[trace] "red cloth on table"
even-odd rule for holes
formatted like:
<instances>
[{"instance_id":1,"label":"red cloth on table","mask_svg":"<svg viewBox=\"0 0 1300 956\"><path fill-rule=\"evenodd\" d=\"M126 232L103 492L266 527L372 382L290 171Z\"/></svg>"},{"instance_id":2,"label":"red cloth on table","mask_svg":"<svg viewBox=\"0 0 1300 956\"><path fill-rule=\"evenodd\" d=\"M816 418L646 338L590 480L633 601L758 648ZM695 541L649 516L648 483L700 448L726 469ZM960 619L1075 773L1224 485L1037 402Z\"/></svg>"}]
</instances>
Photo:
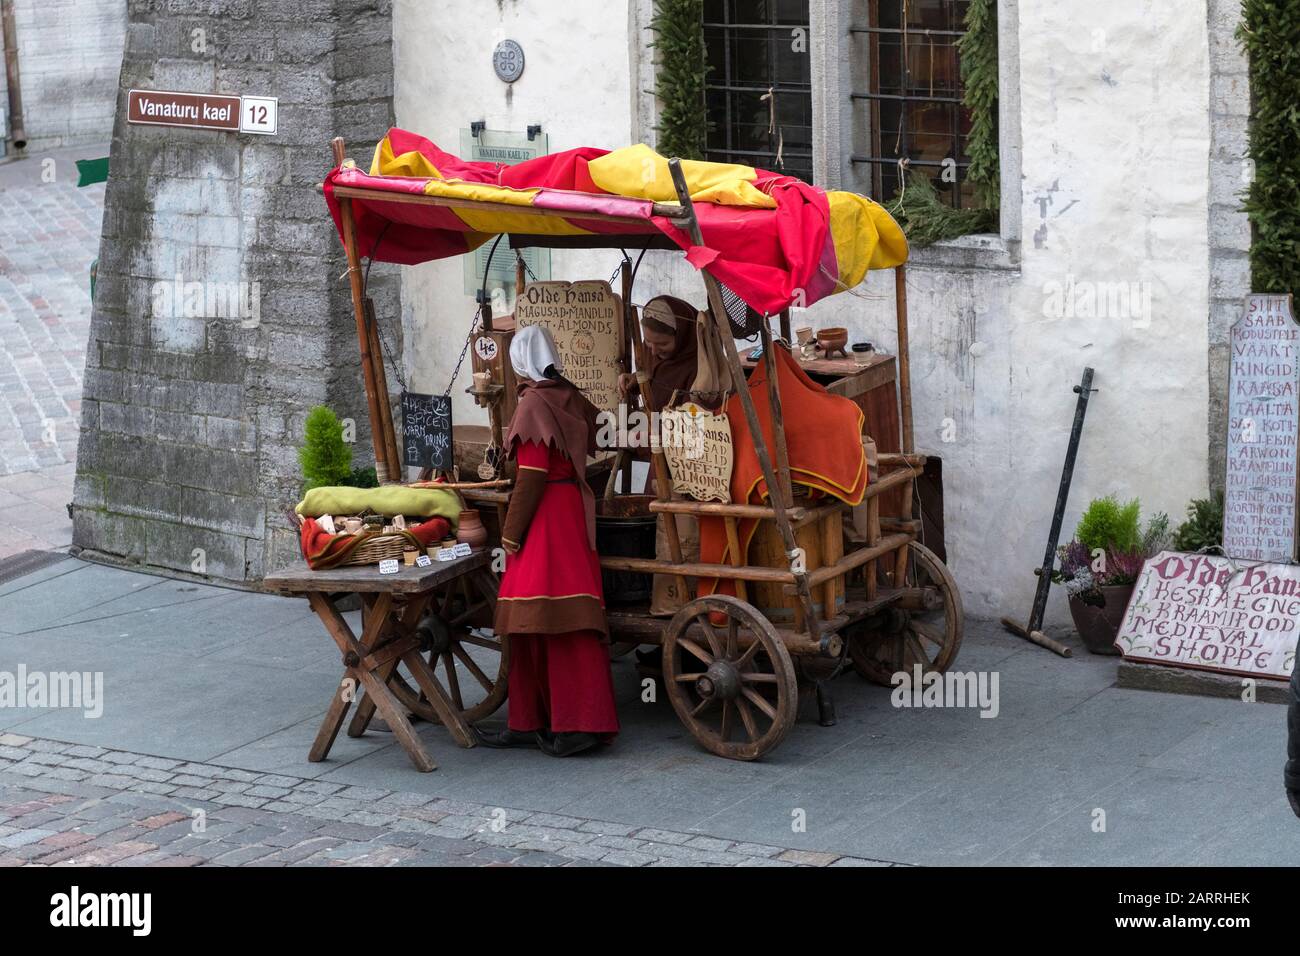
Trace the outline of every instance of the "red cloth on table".
<instances>
[{"instance_id":1,"label":"red cloth on table","mask_svg":"<svg viewBox=\"0 0 1300 956\"><path fill-rule=\"evenodd\" d=\"M302 551L310 569L319 570L333 568L342 564L355 548L363 542L377 536L379 532L367 532L355 535L340 533L332 534L323 529L315 518L304 518L300 531L300 540ZM409 528L405 533L412 548L425 548L445 538L451 530L450 521L441 517L435 517Z\"/></svg>"},{"instance_id":2,"label":"red cloth on table","mask_svg":"<svg viewBox=\"0 0 1300 956\"><path fill-rule=\"evenodd\" d=\"M508 726L513 730L524 732L547 729L555 733L586 732L612 736L619 730L607 647L597 632L584 631L564 634L538 635L512 635L510 639L510 665L508 681Z\"/></svg>"}]
</instances>

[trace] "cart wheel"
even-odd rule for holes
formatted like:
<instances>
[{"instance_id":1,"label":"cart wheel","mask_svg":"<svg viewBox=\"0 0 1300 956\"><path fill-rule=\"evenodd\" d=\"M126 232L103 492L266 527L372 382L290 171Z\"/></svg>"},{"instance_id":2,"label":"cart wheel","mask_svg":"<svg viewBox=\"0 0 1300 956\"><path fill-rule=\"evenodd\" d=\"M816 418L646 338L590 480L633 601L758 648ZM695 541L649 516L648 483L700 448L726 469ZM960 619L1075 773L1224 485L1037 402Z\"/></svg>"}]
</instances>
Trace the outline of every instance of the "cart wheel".
<instances>
[{"instance_id":1,"label":"cart wheel","mask_svg":"<svg viewBox=\"0 0 1300 956\"><path fill-rule=\"evenodd\" d=\"M772 624L750 605L732 596L715 595L696 598L681 608L670 621L663 638L663 681L675 712L697 741L715 755L742 760L754 760L776 746L786 735L796 719L797 681L791 658ZM723 614L727 623L716 626L710 622L710 614Z\"/></svg>"},{"instance_id":2,"label":"cart wheel","mask_svg":"<svg viewBox=\"0 0 1300 956\"><path fill-rule=\"evenodd\" d=\"M901 671L911 672L916 664L921 664L924 672L943 672L951 665L960 647L964 625L961 597L955 581L947 569L934 553L914 540L910 545L911 558L908 569L908 586L935 590L941 599L936 608L928 611L895 609L889 611L883 627L856 628L849 636L850 655L853 666L860 676L884 686L893 686L891 676Z\"/></svg>"},{"instance_id":3,"label":"cart wheel","mask_svg":"<svg viewBox=\"0 0 1300 956\"><path fill-rule=\"evenodd\" d=\"M421 622L420 633L427 643L429 666L453 706L459 709L464 720L471 724L493 714L506 699L509 661L508 644L505 638L475 625L490 619L495 609L498 587L495 575L484 570L454 581L434 597L431 613ZM441 722L421 694L412 710L433 722ZM416 698L412 689L408 696Z\"/></svg>"}]
</instances>

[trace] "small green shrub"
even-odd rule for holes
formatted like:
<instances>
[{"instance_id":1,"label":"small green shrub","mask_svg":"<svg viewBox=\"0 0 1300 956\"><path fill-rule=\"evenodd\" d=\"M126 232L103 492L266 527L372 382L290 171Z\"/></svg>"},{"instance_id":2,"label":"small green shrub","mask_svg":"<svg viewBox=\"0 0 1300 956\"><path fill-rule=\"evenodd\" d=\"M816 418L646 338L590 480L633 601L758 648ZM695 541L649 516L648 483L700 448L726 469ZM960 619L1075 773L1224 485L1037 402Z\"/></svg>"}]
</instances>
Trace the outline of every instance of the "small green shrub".
<instances>
[{"instance_id":1,"label":"small green shrub","mask_svg":"<svg viewBox=\"0 0 1300 956\"><path fill-rule=\"evenodd\" d=\"M1224 514L1224 496L1222 492L1217 492L1207 499L1196 499L1188 504L1186 520L1181 523L1174 534L1174 546L1176 550L1184 552L1198 552L1206 550L1221 549Z\"/></svg>"},{"instance_id":2,"label":"small green shrub","mask_svg":"<svg viewBox=\"0 0 1300 956\"><path fill-rule=\"evenodd\" d=\"M1143 541L1140 519L1140 502L1136 498L1122 505L1114 495L1102 498L1094 499L1082 516L1076 529L1075 538L1091 552L1099 549L1110 553L1130 553L1140 551Z\"/></svg>"},{"instance_id":3,"label":"small green shrub","mask_svg":"<svg viewBox=\"0 0 1300 956\"><path fill-rule=\"evenodd\" d=\"M326 406L315 406L307 415L304 431L305 442L298 450L299 461L307 491L317 487L345 484L352 473L352 452L344 440L342 425L334 412Z\"/></svg>"}]
</instances>

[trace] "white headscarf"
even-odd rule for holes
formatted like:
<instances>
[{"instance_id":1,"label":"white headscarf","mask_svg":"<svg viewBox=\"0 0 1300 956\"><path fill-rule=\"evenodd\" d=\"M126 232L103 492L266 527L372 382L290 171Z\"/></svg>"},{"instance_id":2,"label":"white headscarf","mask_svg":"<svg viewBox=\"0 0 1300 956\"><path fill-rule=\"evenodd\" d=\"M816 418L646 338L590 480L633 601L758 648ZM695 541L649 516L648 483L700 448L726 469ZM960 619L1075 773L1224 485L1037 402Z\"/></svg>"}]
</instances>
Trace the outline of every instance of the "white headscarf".
<instances>
[{"instance_id":1,"label":"white headscarf","mask_svg":"<svg viewBox=\"0 0 1300 956\"><path fill-rule=\"evenodd\" d=\"M556 347L550 331L543 326L531 325L519 330L513 338L510 350L510 356L512 367L518 376L538 381L546 380L545 371L548 366L554 366L556 372L563 372Z\"/></svg>"}]
</instances>

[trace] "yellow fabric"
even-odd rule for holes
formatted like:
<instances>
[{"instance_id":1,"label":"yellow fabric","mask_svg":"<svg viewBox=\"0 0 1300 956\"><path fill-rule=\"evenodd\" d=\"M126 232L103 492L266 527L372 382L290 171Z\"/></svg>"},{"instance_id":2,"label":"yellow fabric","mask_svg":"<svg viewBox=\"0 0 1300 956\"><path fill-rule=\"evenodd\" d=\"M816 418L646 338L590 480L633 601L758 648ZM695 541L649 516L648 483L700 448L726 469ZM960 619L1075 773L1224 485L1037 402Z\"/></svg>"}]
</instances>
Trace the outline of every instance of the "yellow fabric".
<instances>
[{"instance_id":1,"label":"yellow fabric","mask_svg":"<svg viewBox=\"0 0 1300 956\"><path fill-rule=\"evenodd\" d=\"M677 196L666 159L644 144L637 144L616 150L588 163L588 174L599 187L614 194L660 202L676 202ZM755 169L745 165L690 161L683 161L681 165L685 181L692 200L761 208L776 208L776 201L752 185L757 177Z\"/></svg>"},{"instance_id":2,"label":"yellow fabric","mask_svg":"<svg viewBox=\"0 0 1300 956\"><path fill-rule=\"evenodd\" d=\"M845 287L852 288L862 281L869 270L892 268L907 261L909 252L907 240L901 229L884 207L860 195L831 190L827 195L831 233L835 248L840 282Z\"/></svg>"},{"instance_id":3,"label":"yellow fabric","mask_svg":"<svg viewBox=\"0 0 1300 956\"><path fill-rule=\"evenodd\" d=\"M447 518L455 530L463 503L458 493L453 490L432 488L411 488L399 485L388 485L375 488L359 488L340 486L327 486L310 489L296 508L297 513L309 517L318 517L322 515L358 515L368 512L389 516L402 515L426 518L437 516Z\"/></svg>"},{"instance_id":4,"label":"yellow fabric","mask_svg":"<svg viewBox=\"0 0 1300 956\"><path fill-rule=\"evenodd\" d=\"M416 151L410 151L398 157L393 156L390 139L386 135L376 146L369 172L371 176L406 176L422 178L436 177L441 179L441 174L426 156Z\"/></svg>"}]
</instances>

